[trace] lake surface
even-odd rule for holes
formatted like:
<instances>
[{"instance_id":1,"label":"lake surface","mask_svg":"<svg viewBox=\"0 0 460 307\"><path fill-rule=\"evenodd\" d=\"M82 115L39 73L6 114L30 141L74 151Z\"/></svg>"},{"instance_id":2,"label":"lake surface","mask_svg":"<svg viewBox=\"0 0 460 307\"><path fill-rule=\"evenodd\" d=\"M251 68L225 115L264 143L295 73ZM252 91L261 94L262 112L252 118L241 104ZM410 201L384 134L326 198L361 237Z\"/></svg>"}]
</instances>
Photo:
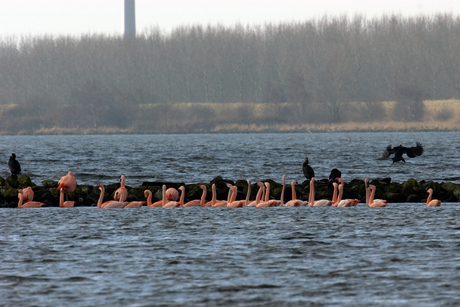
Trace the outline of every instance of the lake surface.
<instances>
[{"instance_id":1,"label":"lake surface","mask_svg":"<svg viewBox=\"0 0 460 307\"><path fill-rule=\"evenodd\" d=\"M460 182L459 160L460 132L405 132L403 133L291 133L257 134L199 134L177 135L109 135L35 136L0 136L0 153L5 162L0 174L4 178L10 174L6 164L11 153L15 153L23 168L23 173L28 174L36 185L40 185L43 180L52 179L57 181L70 170L76 178L79 184L108 184L118 182L121 174L125 174L127 186L139 186L145 181L157 181L193 183L207 183L217 176L230 180L250 179L254 182L271 178L279 183L284 173L288 182L294 179L302 183L305 179L302 170L302 164L307 155L318 179L327 178L334 167L340 169L345 182L355 179L391 177L393 181L402 182L409 179ZM416 142L421 142L426 150L422 156L406 159L407 163L392 163L391 159L380 160L382 153L389 144L396 146L400 144L407 147L414 146Z\"/></svg>"},{"instance_id":2,"label":"lake surface","mask_svg":"<svg viewBox=\"0 0 460 307\"><path fill-rule=\"evenodd\" d=\"M256 209L196 208L168 209L154 208L101 210L93 207L66 209L53 208L0 210L0 293L2 306L289 306L307 305L348 306L457 306L460 302L460 210L456 204L444 204L439 208L427 208L422 204L391 204L388 208L370 209L361 204L353 208L313 208L309 207Z\"/></svg>"},{"instance_id":3,"label":"lake surface","mask_svg":"<svg viewBox=\"0 0 460 307\"><path fill-rule=\"evenodd\" d=\"M393 203L386 208L370 209L361 204L353 208L273 208L261 209L191 208L169 209L153 208L100 210L94 207L21 209L5 208L0 210L0 306L297 306L302 305L335 306L458 306L460 302L460 208L457 203L443 203L440 208L428 208L422 203ZM304 181L301 168L304 158L308 156L318 178L327 178L332 168L340 168L345 180L384 177L400 182L410 179L460 182L458 151L460 132L421 133L247 134L75 136L0 136L0 151L5 161L0 177L8 176L7 159L15 151L25 173L37 184L46 179L57 180L71 169L80 184L115 183L125 173L128 186L138 186L144 181L208 182L218 175L231 180L250 178L253 182L269 178L279 182L283 173L290 180ZM400 164L378 159L388 144L414 146L417 140L425 146L425 154Z\"/></svg>"}]
</instances>

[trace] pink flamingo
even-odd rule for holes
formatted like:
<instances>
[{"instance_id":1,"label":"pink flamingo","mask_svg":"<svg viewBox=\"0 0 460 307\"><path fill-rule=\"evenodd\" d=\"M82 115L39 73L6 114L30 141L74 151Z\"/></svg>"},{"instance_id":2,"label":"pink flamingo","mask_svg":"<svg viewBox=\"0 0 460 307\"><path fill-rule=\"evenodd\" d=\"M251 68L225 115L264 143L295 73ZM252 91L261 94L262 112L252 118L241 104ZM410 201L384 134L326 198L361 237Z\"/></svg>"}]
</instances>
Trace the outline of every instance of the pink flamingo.
<instances>
[{"instance_id":1,"label":"pink flamingo","mask_svg":"<svg viewBox=\"0 0 460 307\"><path fill-rule=\"evenodd\" d=\"M74 207L75 203L75 201L65 201L64 203L64 192L62 188L60 190L60 200L59 207L62 208L70 208Z\"/></svg>"},{"instance_id":2,"label":"pink flamingo","mask_svg":"<svg viewBox=\"0 0 460 307\"><path fill-rule=\"evenodd\" d=\"M227 207L230 208L236 208L243 207L244 203L245 202L240 200L236 201L237 193L237 186L233 186L230 188L232 192L231 197L227 204Z\"/></svg>"},{"instance_id":3,"label":"pink flamingo","mask_svg":"<svg viewBox=\"0 0 460 307\"><path fill-rule=\"evenodd\" d=\"M67 194L75 191L77 184L75 177L72 174L70 170L67 175L64 176L59 180L57 190L61 190L62 187L63 191L63 192ZM66 200L67 198L68 194L67 196L66 194Z\"/></svg>"},{"instance_id":4,"label":"pink flamingo","mask_svg":"<svg viewBox=\"0 0 460 307\"><path fill-rule=\"evenodd\" d=\"M59 180L57 190L61 190L62 187L64 193L73 193L77 185L76 179L75 178L70 171L69 171L67 175L64 176Z\"/></svg>"},{"instance_id":5,"label":"pink flamingo","mask_svg":"<svg viewBox=\"0 0 460 307\"><path fill-rule=\"evenodd\" d=\"M388 204L387 203L383 201L378 199L376 201L374 198L376 190L376 187L373 185L369 185L368 189L370 189L371 193L371 194L368 201L368 206L373 208L384 207L388 206Z\"/></svg>"},{"instance_id":6,"label":"pink flamingo","mask_svg":"<svg viewBox=\"0 0 460 307\"><path fill-rule=\"evenodd\" d=\"M278 204L278 206L284 206L284 201L285 185L286 187L285 180L285 175L282 176L283 185L281 194L280 199L281 200L277 200Z\"/></svg>"},{"instance_id":7,"label":"pink flamingo","mask_svg":"<svg viewBox=\"0 0 460 307\"><path fill-rule=\"evenodd\" d=\"M45 205L45 203L33 201L29 201L23 204L23 197L22 190L18 190L18 200L19 198L18 204L18 208L37 208L41 207Z\"/></svg>"},{"instance_id":8,"label":"pink flamingo","mask_svg":"<svg viewBox=\"0 0 460 307\"><path fill-rule=\"evenodd\" d=\"M99 184L96 186L100 189L101 193L97 203L97 208L107 209L118 208L124 208L127 204L127 202L123 202L112 200L108 201L103 203L103 200L105 192L105 188L103 184Z\"/></svg>"},{"instance_id":9,"label":"pink flamingo","mask_svg":"<svg viewBox=\"0 0 460 307\"><path fill-rule=\"evenodd\" d=\"M368 182L369 182L368 178L365 178L364 181L365 185L366 199L366 205L369 205L370 191L370 189L368 189ZM387 200L381 199L374 199L374 201L377 201L387 203Z\"/></svg>"},{"instance_id":10,"label":"pink flamingo","mask_svg":"<svg viewBox=\"0 0 460 307\"><path fill-rule=\"evenodd\" d=\"M115 192L114 196L114 200L116 200L122 202L126 201L128 194L127 188L125 186L125 176L123 175L121 175L120 182L120 186Z\"/></svg>"},{"instance_id":11,"label":"pink flamingo","mask_svg":"<svg viewBox=\"0 0 460 307\"><path fill-rule=\"evenodd\" d=\"M232 185L227 183L228 184L226 184L229 189L228 196L227 195L227 200L221 200L216 202L213 206L214 207L227 207L228 204L231 198L233 190L231 189Z\"/></svg>"},{"instance_id":12,"label":"pink flamingo","mask_svg":"<svg viewBox=\"0 0 460 307\"><path fill-rule=\"evenodd\" d=\"M144 195L147 199L147 201L146 203L148 207L163 207L163 206L166 202L165 197L166 199L166 187L164 184L162 187L162 199L153 203L152 202L152 193L150 190L146 190L144 191Z\"/></svg>"},{"instance_id":13,"label":"pink flamingo","mask_svg":"<svg viewBox=\"0 0 460 307\"><path fill-rule=\"evenodd\" d=\"M204 206L205 207L213 207L213 206L217 201L216 189L215 184L212 184L212 200L205 203Z\"/></svg>"},{"instance_id":14,"label":"pink flamingo","mask_svg":"<svg viewBox=\"0 0 460 307\"><path fill-rule=\"evenodd\" d=\"M333 188L332 207L333 206L337 206L338 202L337 204L337 196L338 184L336 182L332 182Z\"/></svg>"},{"instance_id":15,"label":"pink flamingo","mask_svg":"<svg viewBox=\"0 0 460 307\"><path fill-rule=\"evenodd\" d=\"M203 207L205 205L206 201L206 199L207 189L205 185L200 185L200 187L203 191L202 194L201 199L198 199L192 200L184 204L183 207L195 207L199 206Z\"/></svg>"},{"instance_id":16,"label":"pink flamingo","mask_svg":"<svg viewBox=\"0 0 460 307\"><path fill-rule=\"evenodd\" d=\"M340 186L338 187L339 191L338 199L336 199L335 204L334 202L333 206L340 207L350 207L355 206L361 201L357 199L346 199L342 200L343 191L344 185L344 180L341 178L335 178L340 182Z\"/></svg>"},{"instance_id":17,"label":"pink flamingo","mask_svg":"<svg viewBox=\"0 0 460 307\"><path fill-rule=\"evenodd\" d=\"M301 206L303 205L303 201L300 200L296 198L296 195L295 186L297 183L294 179L291 183L291 189L292 199L284 204L284 206L288 207Z\"/></svg>"},{"instance_id":18,"label":"pink flamingo","mask_svg":"<svg viewBox=\"0 0 460 307\"><path fill-rule=\"evenodd\" d=\"M180 199L179 201L172 201L166 202L163 206L163 208L174 208L182 206L184 204L185 196L185 188L186 187L182 186L178 189L181 190L181 194ZM167 191L166 192L167 194Z\"/></svg>"},{"instance_id":19,"label":"pink flamingo","mask_svg":"<svg viewBox=\"0 0 460 307\"><path fill-rule=\"evenodd\" d=\"M332 206L332 201L326 200L328 199L316 200L315 202L315 192L314 183L315 179L313 176L310 181L310 185L309 202L309 206L320 207Z\"/></svg>"},{"instance_id":20,"label":"pink flamingo","mask_svg":"<svg viewBox=\"0 0 460 307\"><path fill-rule=\"evenodd\" d=\"M268 202L270 207L277 206L281 203L276 200L271 200L269 199L270 193L270 184L269 182L265 182L266 191L265 198L265 202Z\"/></svg>"},{"instance_id":21,"label":"pink flamingo","mask_svg":"<svg viewBox=\"0 0 460 307\"><path fill-rule=\"evenodd\" d=\"M34 197L34 193L31 187L30 186L22 190L23 200L24 202L31 201L32 201Z\"/></svg>"},{"instance_id":22,"label":"pink flamingo","mask_svg":"<svg viewBox=\"0 0 460 307\"><path fill-rule=\"evenodd\" d=\"M441 201L437 199L432 199L433 190L430 187L427 192L429 195L426 202L426 206L429 207L437 207L441 206Z\"/></svg>"},{"instance_id":23,"label":"pink flamingo","mask_svg":"<svg viewBox=\"0 0 460 307\"><path fill-rule=\"evenodd\" d=\"M259 187L259 189L256 195L256 199L253 201L248 203L247 206L250 207L257 207L257 204L259 204L262 198L262 194L264 193L264 184L261 182L257 182L257 184Z\"/></svg>"},{"instance_id":24,"label":"pink flamingo","mask_svg":"<svg viewBox=\"0 0 460 307\"><path fill-rule=\"evenodd\" d=\"M166 200L171 201L177 201L179 198L179 194L177 189L171 187L166 190Z\"/></svg>"}]
</instances>

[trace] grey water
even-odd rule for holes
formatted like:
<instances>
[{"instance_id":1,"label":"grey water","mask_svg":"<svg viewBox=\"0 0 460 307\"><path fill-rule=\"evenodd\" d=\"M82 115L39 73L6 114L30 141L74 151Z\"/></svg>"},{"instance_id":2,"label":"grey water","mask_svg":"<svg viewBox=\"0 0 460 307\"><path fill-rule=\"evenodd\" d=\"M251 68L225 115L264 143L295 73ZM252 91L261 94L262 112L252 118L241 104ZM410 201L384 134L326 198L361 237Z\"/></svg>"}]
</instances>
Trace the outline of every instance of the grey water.
<instances>
[{"instance_id":1,"label":"grey water","mask_svg":"<svg viewBox=\"0 0 460 307\"><path fill-rule=\"evenodd\" d=\"M192 183L207 183L217 176L230 180L251 179L253 183L260 180L271 179L281 183L281 178L284 173L288 182L295 180L301 182L305 180L302 170L302 163L307 155L311 165L314 169L317 179L327 178L333 168L341 169L344 180L391 177L393 181L402 182L409 179L460 182L459 159L460 132L419 132L372 133L283 133L261 134L203 134L163 135L95 135L45 136L0 136L0 155L4 160L4 167L0 168L0 176L6 178L9 174L7 163L10 154L15 152L25 174L29 175L35 184L40 185L43 180L58 180L69 171L73 173L79 184L95 185L99 183L108 184L118 182L122 173L126 176L126 184L132 187L141 185L145 181L156 181ZM415 146L415 142L421 142L425 149L424 155L414 158L406 158L406 163L392 163L391 159L381 160L382 153L388 145Z\"/></svg>"},{"instance_id":2,"label":"grey water","mask_svg":"<svg viewBox=\"0 0 460 307\"><path fill-rule=\"evenodd\" d=\"M189 208L171 209L153 208L101 210L93 207L24 209L6 208L0 210L0 306L369 306L457 306L460 302L460 210L457 203L443 203L440 208L428 208L422 203L391 203L387 208L371 209L362 204L352 208L269 208L265 209ZM6 163L11 152L15 152L25 172L37 183L46 179L57 179L71 169L80 184L117 183L120 174L126 174L128 185L136 186L145 181L208 182L218 175L231 180L279 178L284 174L290 179L303 180L301 165L307 155L319 178L326 178L333 167L342 170L344 179L389 177L398 182L409 179L459 182L457 132L421 133L250 134L95 136L0 136L0 152ZM425 154L400 164L379 159L387 144L413 146L417 140L425 146ZM2 170L1 177L8 176L8 170Z\"/></svg>"}]
</instances>

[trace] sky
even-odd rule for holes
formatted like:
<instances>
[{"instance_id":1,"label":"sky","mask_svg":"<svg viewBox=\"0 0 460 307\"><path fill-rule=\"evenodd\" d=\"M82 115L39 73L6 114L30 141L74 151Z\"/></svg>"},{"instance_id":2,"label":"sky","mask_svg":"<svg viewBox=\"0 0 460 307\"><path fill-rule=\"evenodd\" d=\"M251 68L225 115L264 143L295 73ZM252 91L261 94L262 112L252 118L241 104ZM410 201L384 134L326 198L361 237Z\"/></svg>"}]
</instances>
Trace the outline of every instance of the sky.
<instances>
[{"instance_id":1,"label":"sky","mask_svg":"<svg viewBox=\"0 0 460 307\"><path fill-rule=\"evenodd\" d=\"M155 26L169 33L174 27L199 24L204 25L212 25L219 24L230 26L240 23L246 25L262 25L269 22L274 23L310 20L320 18L325 15L332 16L361 14L367 17L378 17L384 14L399 14L404 16L431 15L438 13L452 13L460 16L460 0L455 0L135 0L136 10L136 26L138 34ZM96 34L119 35L123 34L123 14L124 0L0 0L0 38L13 37L51 35L56 36L65 35L78 36L82 34Z\"/></svg>"}]
</instances>

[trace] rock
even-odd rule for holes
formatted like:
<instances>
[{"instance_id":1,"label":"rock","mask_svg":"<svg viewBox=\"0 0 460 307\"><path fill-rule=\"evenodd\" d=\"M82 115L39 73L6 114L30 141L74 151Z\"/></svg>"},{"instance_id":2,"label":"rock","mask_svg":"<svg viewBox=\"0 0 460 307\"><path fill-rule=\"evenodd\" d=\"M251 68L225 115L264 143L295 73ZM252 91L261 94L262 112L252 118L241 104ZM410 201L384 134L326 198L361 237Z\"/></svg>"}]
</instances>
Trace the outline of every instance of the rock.
<instances>
[{"instance_id":1,"label":"rock","mask_svg":"<svg viewBox=\"0 0 460 307\"><path fill-rule=\"evenodd\" d=\"M36 185L31 181L30 177L26 175L23 175L18 178L18 181L21 188L25 188L29 186L31 186L32 187Z\"/></svg>"},{"instance_id":2,"label":"rock","mask_svg":"<svg viewBox=\"0 0 460 307\"><path fill-rule=\"evenodd\" d=\"M19 188L19 186L18 177L16 175L12 175L12 176L7 177L6 181L6 185L7 185L13 188Z\"/></svg>"}]
</instances>

